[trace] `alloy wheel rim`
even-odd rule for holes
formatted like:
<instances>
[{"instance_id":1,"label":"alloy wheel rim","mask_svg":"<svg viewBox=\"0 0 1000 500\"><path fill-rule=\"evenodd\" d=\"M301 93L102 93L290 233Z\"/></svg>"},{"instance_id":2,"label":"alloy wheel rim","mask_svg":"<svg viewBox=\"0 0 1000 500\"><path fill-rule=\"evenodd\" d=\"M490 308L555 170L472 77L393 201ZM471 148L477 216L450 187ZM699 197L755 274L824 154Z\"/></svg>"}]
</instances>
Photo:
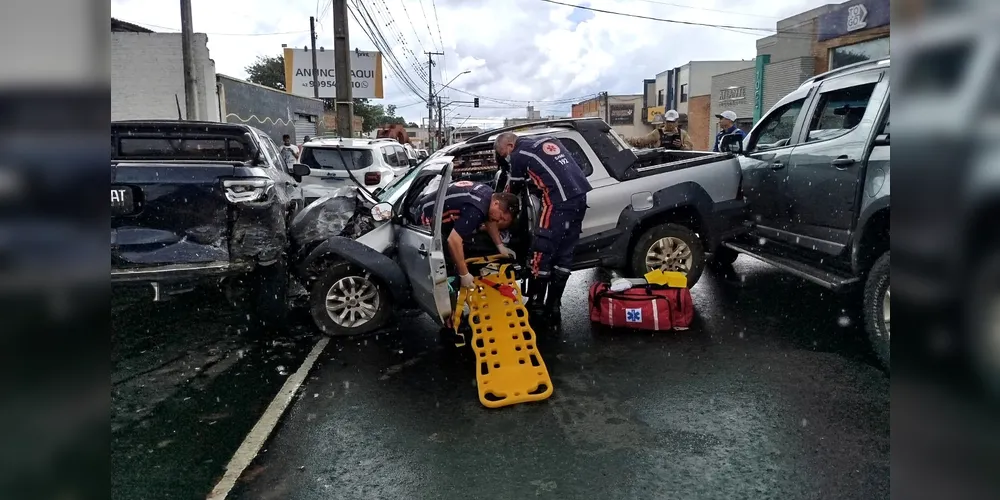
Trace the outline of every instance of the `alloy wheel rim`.
<instances>
[{"instance_id":1,"label":"alloy wheel rim","mask_svg":"<svg viewBox=\"0 0 1000 500\"><path fill-rule=\"evenodd\" d=\"M354 328L362 326L372 320L379 310L380 302L378 291L374 283L366 276L346 276L336 281L328 290L326 297L326 310L328 315L334 323L341 327L348 328Z\"/></svg>"},{"instance_id":2,"label":"alloy wheel rim","mask_svg":"<svg viewBox=\"0 0 1000 500\"><path fill-rule=\"evenodd\" d=\"M668 271L675 271L688 274L693 266L693 253L690 248L682 239L674 237L664 237L654 242L647 251L645 260L647 271L657 270Z\"/></svg>"}]
</instances>

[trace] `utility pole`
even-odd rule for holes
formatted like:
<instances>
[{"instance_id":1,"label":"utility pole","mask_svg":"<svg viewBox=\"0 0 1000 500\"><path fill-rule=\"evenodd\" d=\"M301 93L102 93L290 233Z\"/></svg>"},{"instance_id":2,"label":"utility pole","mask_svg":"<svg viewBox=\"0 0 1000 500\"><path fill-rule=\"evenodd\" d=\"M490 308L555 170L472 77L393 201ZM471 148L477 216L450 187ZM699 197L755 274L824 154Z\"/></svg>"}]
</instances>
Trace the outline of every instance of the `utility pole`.
<instances>
[{"instance_id":1,"label":"utility pole","mask_svg":"<svg viewBox=\"0 0 1000 500\"><path fill-rule=\"evenodd\" d=\"M183 69L184 77L185 103L186 114L185 119L189 120L193 120L197 119L197 101L194 68L193 39L193 26L191 0L181 0L180 5L182 34L181 38L182 44Z\"/></svg>"},{"instance_id":2,"label":"utility pole","mask_svg":"<svg viewBox=\"0 0 1000 500\"><path fill-rule=\"evenodd\" d=\"M442 142L448 145L448 135L444 125L444 117L442 101L439 95L437 99L438 107L438 129L442 136Z\"/></svg>"},{"instance_id":3,"label":"utility pole","mask_svg":"<svg viewBox=\"0 0 1000 500\"><path fill-rule=\"evenodd\" d=\"M430 129L433 123L434 100L433 79L433 68L434 64L433 59L433 55L444 55L443 53L437 52L424 52L428 57L429 66L428 67L428 98L427 102L428 110L428 133L429 141L431 144L431 151L435 150L434 146L436 142L434 137L431 133Z\"/></svg>"},{"instance_id":4,"label":"utility pole","mask_svg":"<svg viewBox=\"0 0 1000 500\"><path fill-rule=\"evenodd\" d=\"M348 23L348 12L346 0L332 0L334 21L334 47L336 92L335 107L337 122L337 132L342 137L353 137L352 125L353 119L352 76L351 77Z\"/></svg>"},{"instance_id":5,"label":"utility pole","mask_svg":"<svg viewBox=\"0 0 1000 500\"><path fill-rule=\"evenodd\" d=\"M312 76L314 95L315 98L319 99L318 71L316 47L316 40L317 36L315 30L315 17L310 16L311 47L312 65Z\"/></svg>"}]
</instances>

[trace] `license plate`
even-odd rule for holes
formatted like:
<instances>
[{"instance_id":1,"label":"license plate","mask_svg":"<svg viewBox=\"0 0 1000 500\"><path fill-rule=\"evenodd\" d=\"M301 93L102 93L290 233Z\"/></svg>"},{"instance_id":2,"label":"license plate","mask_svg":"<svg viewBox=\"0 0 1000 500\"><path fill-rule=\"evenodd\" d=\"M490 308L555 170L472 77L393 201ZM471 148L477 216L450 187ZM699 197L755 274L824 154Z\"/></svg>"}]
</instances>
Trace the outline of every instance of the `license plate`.
<instances>
[{"instance_id":1,"label":"license plate","mask_svg":"<svg viewBox=\"0 0 1000 500\"><path fill-rule=\"evenodd\" d=\"M127 215L133 213L135 209L133 193L131 188L122 186L111 186L111 215Z\"/></svg>"}]
</instances>

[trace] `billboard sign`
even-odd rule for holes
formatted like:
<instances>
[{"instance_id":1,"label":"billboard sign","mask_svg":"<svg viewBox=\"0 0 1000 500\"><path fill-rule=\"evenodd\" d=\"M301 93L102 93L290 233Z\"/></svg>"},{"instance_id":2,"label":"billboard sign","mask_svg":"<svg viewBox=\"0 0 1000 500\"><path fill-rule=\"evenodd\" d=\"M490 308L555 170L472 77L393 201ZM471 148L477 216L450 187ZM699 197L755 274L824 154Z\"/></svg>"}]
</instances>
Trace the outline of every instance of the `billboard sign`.
<instances>
[{"instance_id":1,"label":"billboard sign","mask_svg":"<svg viewBox=\"0 0 1000 500\"><path fill-rule=\"evenodd\" d=\"M352 98L383 99L382 57L379 52L353 50L351 54L350 61L352 77ZM286 92L303 97L314 97L312 70L312 54L306 49L287 48L283 50ZM321 50L317 52L318 85L320 98L336 98L334 62L334 54L332 50Z\"/></svg>"},{"instance_id":2,"label":"billboard sign","mask_svg":"<svg viewBox=\"0 0 1000 500\"><path fill-rule=\"evenodd\" d=\"M635 106L632 104L610 104L610 125L630 125L634 123Z\"/></svg>"}]
</instances>

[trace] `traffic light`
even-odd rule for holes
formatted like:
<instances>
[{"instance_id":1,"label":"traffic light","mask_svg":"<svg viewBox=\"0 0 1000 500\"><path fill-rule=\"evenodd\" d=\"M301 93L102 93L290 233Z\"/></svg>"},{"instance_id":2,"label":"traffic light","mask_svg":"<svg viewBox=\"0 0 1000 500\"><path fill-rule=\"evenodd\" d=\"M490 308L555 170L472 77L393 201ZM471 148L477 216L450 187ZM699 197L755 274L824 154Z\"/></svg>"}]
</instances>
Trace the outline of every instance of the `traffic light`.
<instances>
[{"instance_id":1,"label":"traffic light","mask_svg":"<svg viewBox=\"0 0 1000 500\"><path fill-rule=\"evenodd\" d=\"M475 97L473 103L474 104L474 108L479 108L479 98L477 97Z\"/></svg>"}]
</instances>

